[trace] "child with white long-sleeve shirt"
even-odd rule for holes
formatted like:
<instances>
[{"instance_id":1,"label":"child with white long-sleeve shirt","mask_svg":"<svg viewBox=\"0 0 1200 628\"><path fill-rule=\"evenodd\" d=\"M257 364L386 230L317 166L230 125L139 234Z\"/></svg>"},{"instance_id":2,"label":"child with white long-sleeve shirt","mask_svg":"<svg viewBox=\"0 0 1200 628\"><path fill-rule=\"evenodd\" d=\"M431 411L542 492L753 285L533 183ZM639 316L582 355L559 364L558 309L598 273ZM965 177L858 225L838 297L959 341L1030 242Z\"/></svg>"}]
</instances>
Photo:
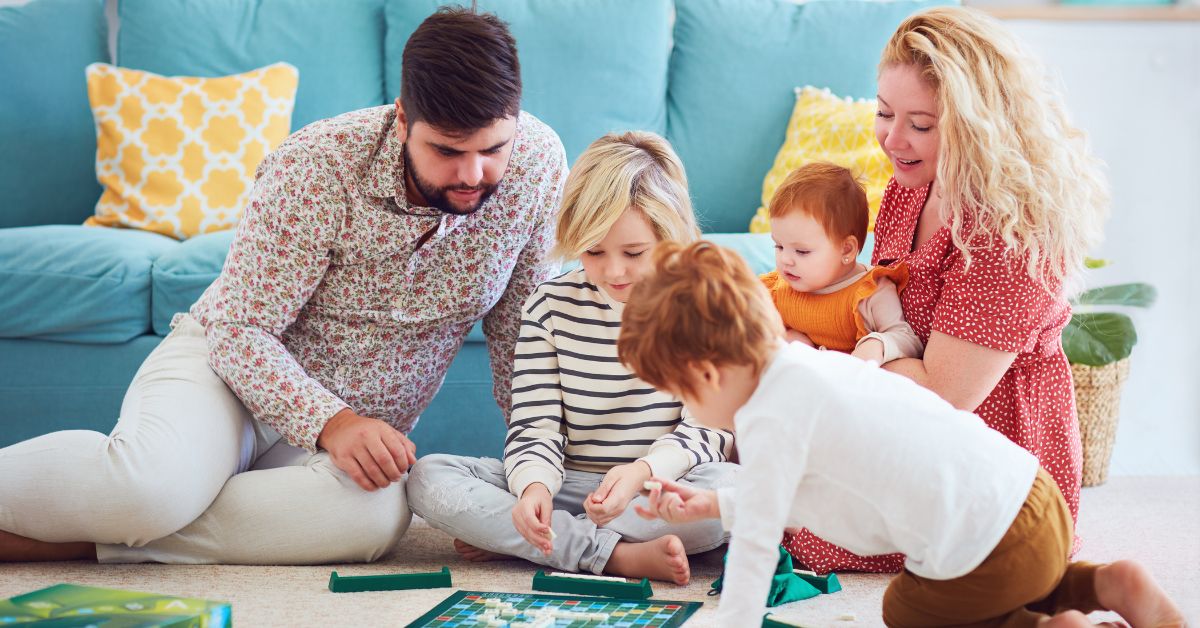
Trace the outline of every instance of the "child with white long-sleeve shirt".
<instances>
[{"instance_id":1,"label":"child with white long-sleeve shirt","mask_svg":"<svg viewBox=\"0 0 1200 628\"><path fill-rule=\"evenodd\" d=\"M717 517L733 532L718 620L721 626L742 625L762 615L776 561L777 541L785 526L805 526L820 536L859 554L904 553L906 570L891 582L883 599L883 620L893 626L967 625L1088 625L1084 613L1104 609L1116 611L1134 626L1182 625L1181 613L1140 564L1125 560L1106 565L1067 562L1073 535L1070 513L1056 483L1030 453L910 380L842 354L781 342L783 327L766 291L736 254L704 241L688 246L664 243L655 254L655 271L641 280L623 314L619 356L644 381L680 396L702 424L736 431L743 468L735 489L701 490L662 480L638 514L675 523Z\"/></svg>"}]
</instances>

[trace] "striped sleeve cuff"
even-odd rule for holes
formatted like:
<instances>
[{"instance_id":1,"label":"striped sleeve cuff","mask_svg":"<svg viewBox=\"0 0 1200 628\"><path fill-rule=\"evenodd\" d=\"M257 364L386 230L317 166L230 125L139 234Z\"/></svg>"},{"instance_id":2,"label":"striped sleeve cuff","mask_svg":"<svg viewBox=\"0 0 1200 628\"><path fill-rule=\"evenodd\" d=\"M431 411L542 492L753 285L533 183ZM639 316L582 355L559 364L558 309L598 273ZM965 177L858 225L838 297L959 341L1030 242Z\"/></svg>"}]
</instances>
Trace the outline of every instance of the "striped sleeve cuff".
<instances>
[{"instance_id":1,"label":"striped sleeve cuff","mask_svg":"<svg viewBox=\"0 0 1200 628\"><path fill-rule=\"evenodd\" d=\"M514 471L509 478L508 482L510 492L519 499L530 484L537 483L542 483L548 488L551 495L556 495L560 488L563 480L563 474L551 467L543 464L536 464L532 462L527 462Z\"/></svg>"},{"instance_id":2,"label":"striped sleeve cuff","mask_svg":"<svg viewBox=\"0 0 1200 628\"><path fill-rule=\"evenodd\" d=\"M640 459L648 464L654 476L675 480L686 474L693 466L694 460L691 455L680 447L672 444L664 443L660 445L656 443L657 446L652 446L649 452Z\"/></svg>"}]
</instances>

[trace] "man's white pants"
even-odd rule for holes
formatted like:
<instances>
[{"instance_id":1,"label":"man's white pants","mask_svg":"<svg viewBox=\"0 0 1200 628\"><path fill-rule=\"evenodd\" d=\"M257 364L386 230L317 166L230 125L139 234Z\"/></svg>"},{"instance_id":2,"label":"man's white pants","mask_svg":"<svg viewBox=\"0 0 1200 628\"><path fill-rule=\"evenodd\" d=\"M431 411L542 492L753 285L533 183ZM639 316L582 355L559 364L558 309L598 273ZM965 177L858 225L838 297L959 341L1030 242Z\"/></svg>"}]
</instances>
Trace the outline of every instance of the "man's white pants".
<instances>
[{"instance_id":1,"label":"man's white pants","mask_svg":"<svg viewBox=\"0 0 1200 628\"><path fill-rule=\"evenodd\" d=\"M334 465L326 452L312 455L281 440L275 431L257 421L208 365L208 350L202 326L186 315L140 367L124 399L118 423L110 435L80 430L54 432L0 450L0 530L47 542L95 541L100 562L228 563L237 564L308 564L373 561L392 551L411 520L402 481L368 493Z\"/></svg>"}]
</instances>

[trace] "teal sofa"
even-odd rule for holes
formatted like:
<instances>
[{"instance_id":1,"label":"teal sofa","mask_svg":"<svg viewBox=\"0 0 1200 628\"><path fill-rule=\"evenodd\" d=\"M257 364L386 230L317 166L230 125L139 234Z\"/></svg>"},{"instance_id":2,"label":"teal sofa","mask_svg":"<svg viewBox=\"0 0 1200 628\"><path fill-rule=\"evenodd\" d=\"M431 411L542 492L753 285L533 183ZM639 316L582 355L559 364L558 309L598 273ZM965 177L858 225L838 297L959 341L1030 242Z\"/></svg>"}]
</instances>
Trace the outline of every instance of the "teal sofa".
<instances>
[{"instance_id":1,"label":"teal sofa","mask_svg":"<svg viewBox=\"0 0 1200 628\"><path fill-rule=\"evenodd\" d=\"M181 241L143 232L80 226L101 194L94 175L95 131L86 95L83 69L91 62L108 62L167 75L220 76L286 60L301 71L292 129L346 111L389 103L398 95L401 52L408 35L439 3L432 0L225 0L117 0L115 15L106 15L102 0L36 0L0 9L0 240L0 446L58 429L109 430L117 418L123 394L141 362L167 332L172 314L186 310L219 272L231 239L229 231ZM479 0L480 9L494 12L510 23L520 51L525 89L523 106L557 130L572 161L596 137L613 130L646 129L667 136L685 161L703 228L721 242L737 247L760 272L774 261L769 237L742 234L759 202L761 183L783 138L796 86L815 85L852 97L873 97L877 55L895 26L911 12L941 1L824 0L804 4L775 0ZM498 455L505 426L492 398L487 351L477 328L449 370L441 390L412 435L421 452ZM109 37L115 26L115 60L110 56Z\"/></svg>"}]
</instances>

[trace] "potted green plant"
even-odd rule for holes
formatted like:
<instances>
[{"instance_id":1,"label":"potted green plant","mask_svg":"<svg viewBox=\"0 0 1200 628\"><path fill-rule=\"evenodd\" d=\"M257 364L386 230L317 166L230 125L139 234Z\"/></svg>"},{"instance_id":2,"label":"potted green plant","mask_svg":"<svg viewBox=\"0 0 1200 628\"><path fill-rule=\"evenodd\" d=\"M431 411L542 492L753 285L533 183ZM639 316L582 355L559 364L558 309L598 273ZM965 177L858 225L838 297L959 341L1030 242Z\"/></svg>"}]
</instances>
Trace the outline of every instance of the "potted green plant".
<instances>
[{"instance_id":1,"label":"potted green plant","mask_svg":"<svg viewBox=\"0 0 1200 628\"><path fill-rule=\"evenodd\" d=\"M1116 434L1121 390L1129 371L1129 355L1138 338L1130 316L1104 308L1113 306L1145 308L1151 306L1157 298L1156 288L1144 283L1128 283L1090 289L1072 299L1073 315L1063 332L1062 341L1065 354L1071 364L1083 451L1083 486L1096 486L1106 482L1111 453ZM1088 260L1088 267L1097 268L1106 265L1104 261Z\"/></svg>"}]
</instances>

